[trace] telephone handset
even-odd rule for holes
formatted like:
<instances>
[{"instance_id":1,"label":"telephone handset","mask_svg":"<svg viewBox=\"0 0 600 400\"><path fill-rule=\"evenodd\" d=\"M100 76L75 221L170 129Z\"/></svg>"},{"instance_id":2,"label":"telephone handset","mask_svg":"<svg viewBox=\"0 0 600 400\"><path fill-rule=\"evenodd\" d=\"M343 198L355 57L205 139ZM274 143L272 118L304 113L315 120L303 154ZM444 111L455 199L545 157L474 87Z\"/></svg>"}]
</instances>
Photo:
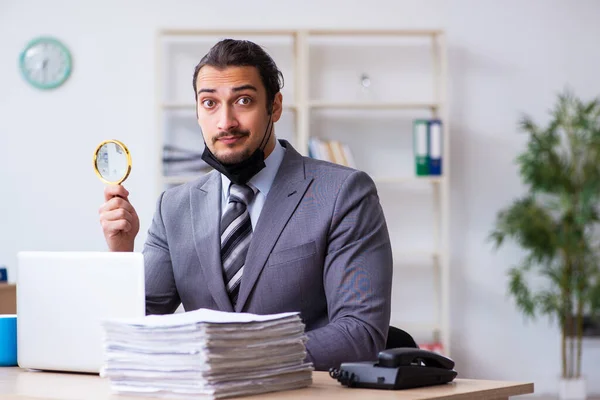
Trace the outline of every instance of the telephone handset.
<instances>
[{"instance_id":1,"label":"telephone handset","mask_svg":"<svg viewBox=\"0 0 600 400\"><path fill-rule=\"evenodd\" d=\"M332 378L336 379L343 385L350 387L384 389L404 389L449 383L457 376L457 372L453 369L455 364L453 360L431 351L415 348L397 348L380 351L377 362L364 362L342 363L339 369L330 369L329 373Z\"/></svg>"}]
</instances>

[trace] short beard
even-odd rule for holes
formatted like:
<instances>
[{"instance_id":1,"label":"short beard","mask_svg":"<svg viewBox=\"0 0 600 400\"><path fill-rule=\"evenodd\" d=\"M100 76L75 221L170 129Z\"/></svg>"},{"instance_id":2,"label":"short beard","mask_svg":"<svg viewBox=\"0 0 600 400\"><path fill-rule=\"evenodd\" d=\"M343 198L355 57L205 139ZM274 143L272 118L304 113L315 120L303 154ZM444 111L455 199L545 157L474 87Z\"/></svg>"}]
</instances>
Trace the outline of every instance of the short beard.
<instances>
[{"instance_id":1,"label":"short beard","mask_svg":"<svg viewBox=\"0 0 600 400\"><path fill-rule=\"evenodd\" d=\"M216 153L214 154L218 161L225 165L237 164L247 159L252 155L253 151L247 148L239 153L235 154L229 154L225 156ZM212 139L213 144L220 138L226 136L237 136L241 137L250 135L250 131L244 131L234 130L236 131L225 132L221 132L216 136Z\"/></svg>"},{"instance_id":2,"label":"short beard","mask_svg":"<svg viewBox=\"0 0 600 400\"><path fill-rule=\"evenodd\" d=\"M235 154L228 154L227 156L223 156L215 153L215 156L219 162L220 162L224 165L230 165L239 163L244 161L252 156L252 151L249 149L244 149L241 153Z\"/></svg>"}]
</instances>

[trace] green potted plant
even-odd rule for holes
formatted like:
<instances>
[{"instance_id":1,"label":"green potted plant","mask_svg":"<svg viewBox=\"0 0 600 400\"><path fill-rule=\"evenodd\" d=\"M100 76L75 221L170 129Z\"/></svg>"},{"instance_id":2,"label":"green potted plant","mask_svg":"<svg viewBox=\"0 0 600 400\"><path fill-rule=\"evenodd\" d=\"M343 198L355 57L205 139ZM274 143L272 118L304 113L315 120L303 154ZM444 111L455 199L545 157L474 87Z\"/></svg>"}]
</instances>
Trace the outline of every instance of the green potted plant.
<instances>
[{"instance_id":1,"label":"green potted plant","mask_svg":"<svg viewBox=\"0 0 600 400\"><path fill-rule=\"evenodd\" d=\"M527 188L525 194L497 213L495 224L490 236L496 250L510 238L524 250L524 257L520 265L510 267L508 291L526 318L534 318L544 315L557 324L561 331L561 355L562 365L558 396L562 399L586 399L586 382L581 370L584 315L595 316L600 308L600 250L598 237L600 217L600 99L583 102L567 90L559 94L555 107L550 111L551 119L545 127L539 126L526 114L519 122L519 126L528 136L526 149L516 159L521 179Z\"/></svg>"}]
</instances>

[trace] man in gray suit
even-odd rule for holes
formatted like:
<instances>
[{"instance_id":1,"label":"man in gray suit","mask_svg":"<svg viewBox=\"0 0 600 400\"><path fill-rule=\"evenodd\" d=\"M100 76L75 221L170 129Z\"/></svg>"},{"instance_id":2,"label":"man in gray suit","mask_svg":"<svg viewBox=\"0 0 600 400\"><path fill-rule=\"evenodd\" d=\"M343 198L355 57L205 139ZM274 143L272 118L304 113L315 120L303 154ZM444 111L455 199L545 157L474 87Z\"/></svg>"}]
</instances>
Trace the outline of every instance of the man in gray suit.
<instances>
[{"instance_id":1,"label":"man in gray suit","mask_svg":"<svg viewBox=\"0 0 600 400\"><path fill-rule=\"evenodd\" d=\"M317 370L325 370L344 362L375 359L386 343L390 314L392 255L387 228L374 183L364 172L302 156L286 141L276 139L273 125L282 115L282 75L269 55L254 43L227 39L217 43L195 68L193 83L197 106L197 115L206 146L203 159L216 170L188 183L161 193L143 252L146 266L147 314L172 314L181 303L187 311L200 308L261 314L299 311L307 330L307 361L313 362ZM105 190L105 203L100 210L100 219L110 251L133 251L140 224L135 210L128 200L129 193L121 186L108 186Z\"/></svg>"}]
</instances>

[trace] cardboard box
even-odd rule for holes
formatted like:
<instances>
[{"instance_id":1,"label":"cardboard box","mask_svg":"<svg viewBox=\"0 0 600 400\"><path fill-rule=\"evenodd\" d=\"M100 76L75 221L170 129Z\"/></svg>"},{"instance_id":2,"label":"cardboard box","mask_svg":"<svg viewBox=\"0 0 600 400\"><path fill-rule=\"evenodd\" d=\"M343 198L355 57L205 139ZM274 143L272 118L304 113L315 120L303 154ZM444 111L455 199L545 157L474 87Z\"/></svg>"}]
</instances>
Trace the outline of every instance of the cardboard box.
<instances>
[{"instance_id":1,"label":"cardboard box","mask_svg":"<svg viewBox=\"0 0 600 400\"><path fill-rule=\"evenodd\" d=\"M16 285L7 283L0 283L0 314L16 314Z\"/></svg>"}]
</instances>

